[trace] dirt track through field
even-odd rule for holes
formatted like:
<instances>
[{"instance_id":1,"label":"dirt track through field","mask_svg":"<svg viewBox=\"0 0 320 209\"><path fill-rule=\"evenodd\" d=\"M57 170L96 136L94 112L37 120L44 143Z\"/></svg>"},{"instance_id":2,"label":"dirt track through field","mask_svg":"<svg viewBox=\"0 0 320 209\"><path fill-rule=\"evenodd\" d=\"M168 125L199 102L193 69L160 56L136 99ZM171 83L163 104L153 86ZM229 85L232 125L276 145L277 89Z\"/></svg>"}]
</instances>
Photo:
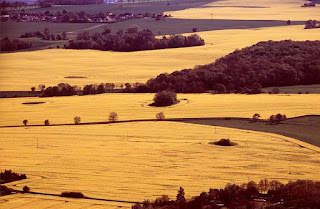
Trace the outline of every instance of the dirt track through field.
<instances>
[{"instance_id":1,"label":"dirt track through field","mask_svg":"<svg viewBox=\"0 0 320 209\"><path fill-rule=\"evenodd\" d=\"M101 24L99 25L98 25L91 27L77 30L73 31L66 32L69 34L80 32L90 30L101 27L102 26L108 25L106 24Z\"/></svg>"}]
</instances>

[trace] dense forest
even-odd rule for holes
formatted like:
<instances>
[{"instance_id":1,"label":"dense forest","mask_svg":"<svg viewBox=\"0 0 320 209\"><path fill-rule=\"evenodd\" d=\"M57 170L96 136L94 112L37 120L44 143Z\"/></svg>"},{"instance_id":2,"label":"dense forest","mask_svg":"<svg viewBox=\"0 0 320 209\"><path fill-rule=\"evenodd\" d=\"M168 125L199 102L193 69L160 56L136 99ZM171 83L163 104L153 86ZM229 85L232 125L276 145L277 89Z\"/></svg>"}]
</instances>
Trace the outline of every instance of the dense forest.
<instances>
[{"instance_id":1,"label":"dense forest","mask_svg":"<svg viewBox=\"0 0 320 209\"><path fill-rule=\"evenodd\" d=\"M70 40L68 45L64 48L71 49L93 49L105 51L110 51L108 50L126 52L148 50L158 49L173 48L185 47L196 46L204 45L204 40L197 35L198 34L193 34L189 36L177 35L171 35L168 37L164 36L160 39L156 38L154 34L149 30L141 30L138 26L134 25L128 28L125 32L123 30L119 30L116 34L112 34L110 30L106 29L104 32L91 35L87 32L83 32L78 34L76 40Z\"/></svg>"},{"instance_id":2,"label":"dense forest","mask_svg":"<svg viewBox=\"0 0 320 209\"><path fill-rule=\"evenodd\" d=\"M130 91L134 92L156 92L164 90L174 91L178 93L197 93L213 90L217 93L228 93L232 92L239 93L260 93L260 88L264 87L301 85L316 84L320 84L320 41L296 41L286 40L284 41L274 41L260 42L257 44L234 52L221 58L210 64L201 66L197 66L193 69L185 69L181 71L176 71L170 74L166 73L162 73L155 78L148 80L146 84L141 84Z\"/></svg>"},{"instance_id":3,"label":"dense forest","mask_svg":"<svg viewBox=\"0 0 320 209\"><path fill-rule=\"evenodd\" d=\"M209 192L203 192L198 196L193 197L190 201L186 200L184 189L180 187L175 200L170 200L168 196L164 195L158 198L154 202L146 201L141 204L138 203L131 208L134 209L213 209L217 209L225 206L228 208L260 208L279 209L290 208L294 209L309 208L317 208L320 204L320 182L315 182L307 180L303 180L291 181L286 184L282 184L281 182L274 180L269 182L266 178L257 184L255 182L251 181L246 184L242 184L241 186L234 184L227 184L224 189L210 189Z\"/></svg>"}]
</instances>

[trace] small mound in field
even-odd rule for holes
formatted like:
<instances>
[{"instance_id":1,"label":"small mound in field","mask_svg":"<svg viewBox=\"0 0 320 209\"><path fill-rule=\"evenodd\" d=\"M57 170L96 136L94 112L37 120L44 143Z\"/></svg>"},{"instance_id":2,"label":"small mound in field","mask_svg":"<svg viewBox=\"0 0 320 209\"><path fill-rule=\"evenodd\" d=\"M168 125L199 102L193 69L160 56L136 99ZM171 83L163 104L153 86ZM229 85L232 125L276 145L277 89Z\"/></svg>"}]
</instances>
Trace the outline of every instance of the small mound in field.
<instances>
[{"instance_id":1,"label":"small mound in field","mask_svg":"<svg viewBox=\"0 0 320 209\"><path fill-rule=\"evenodd\" d=\"M68 77L63 77L68 79L70 78L71 79L83 78L87 78L88 77L78 76L66 76Z\"/></svg>"},{"instance_id":2,"label":"small mound in field","mask_svg":"<svg viewBox=\"0 0 320 209\"><path fill-rule=\"evenodd\" d=\"M66 197L79 198L84 198L85 196L80 192L62 192L60 196L62 197Z\"/></svg>"},{"instance_id":3,"label":"small mound in field","mask_svg":"<svg viewBox=\"0 0 320 209\"><path fill-rule=\"evenodd\" d=\"M236 143L232 142L228 139L226 139L222 138L222 139L216 142L210 142L209 144L217 145L222 146L233 146L238 145Z\"/></svg>"},{"instance_id":4,"label":"small mound in field","mask_svg":"<svg viewBox=\"0 0 320 209\"><path fill-rule=\"evenodd\" d=\"M29 104L33 105L34 104L42 104L46 102L24 102L26 103L21 103L24 104L29 105Z\"/></svg>"}]
</instances>

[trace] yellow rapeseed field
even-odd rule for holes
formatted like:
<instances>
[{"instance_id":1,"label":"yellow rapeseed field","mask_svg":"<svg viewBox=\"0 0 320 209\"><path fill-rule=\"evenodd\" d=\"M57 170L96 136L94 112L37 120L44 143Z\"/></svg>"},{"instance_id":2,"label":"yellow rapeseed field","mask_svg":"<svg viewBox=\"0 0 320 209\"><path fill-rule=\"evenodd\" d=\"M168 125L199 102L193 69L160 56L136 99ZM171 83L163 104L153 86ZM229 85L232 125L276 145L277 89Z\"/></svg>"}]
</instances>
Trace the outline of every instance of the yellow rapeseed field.
<instances>
[{"instance_id":1,"label":"yellow rapeseed field","mask_svg":"<svg viewBox=\"0 0 320 209\"><path fill-rule=\"evenodd\" d=\"M212 187L217 188L223 187L230 182L240 184L251 180L258 181L265 178L271 180L275 179L283 182L300 179L320 180L318 170L320 163L319 148L290 138L277 135L251 131L217 127L216 132L213 127L207 126L174 122L136 122L117 124L80 126L2 128L0 138L1 145L0 162L1 168L9 168L17 172L27 174L28 179L17 182L8 183L7 185L21 190L25 184L33 191L59 194L63 191L77 191L91 197L121 200L141 201L145 199L153 199L162 194L168 194L173 200L180 186L184 188L188 198ZM222 138L228 138L238 145L231 147L222 147L209 144ZM303 148L291 142L303 143Z\"/></svg>"},{"instance_id":2,"label":"yellow rapeseed field","mask_svg":"<svg viewBox=\"0 0 320 209\"><path fill-rule=\"evenodd\" d=\"M230 94L222 95L200 94L178 94L178 98L182 101L177 105L166 107L155 107L149 106L153 101L154 94L101 94L99 95L77 96L65 97L43 98L22 98L0 99L0 125L23 125L22 120L27 119L30 124L44 124L44 120L49 119L51 124L58 124L73 123L73 118L77 116L81 117L81 122L98 122L107 121L109 113L113 111L117 113L120 120L151 119L155 119L156 112L164 112L167 118L188 118L211 117L244 117L251 118L254 113L260 113L262 118L267 118L272 114L282 113L290 117L315 114L320 114L320 94L301 94L285 95L287 94L273 95L264 94L258 95L238 95ZM44 104L30 105L21 104L27 102L45 102Z\"/></svg>"},{"instance_id":3,"label":"yellow rapeseed field","mask_svg":"<svg viewBox=\"0 0 320 209\"><path fill-rule=\"evenodd\" d=\"M312 7L300 7L305 3L309 3L308 1L298 0L280 0L282 1L274 0L224 0L222 1L217 1L208 4L203 7L186 9L185 10L173 11L166 12L167 14L171 14L173 18L190 19L226 19L249 20L278 20L305 21L309 19L320 19L320 9L319 5Z\"/></svg>"},{"instance_id":4,"label":"yellow rapeseed field","mask_svg":"<svg viewBox=\"0 0 320 209\"><path fill-rule=\"evenodd\" d=\"M0 91L11 90L19 90L28 91L33 86L37 87L39 83L47 86L56 85L62 82L66 82L75 85L83 86L87 84L112 82L118 84L141 82L145 82L149 79L156 76L161 73L170 72L187 68L192 68L196 65L207 64L212 62L216 59L228 54L232 52L236 49L240 49L254 44L260 41L293 39L291 40L319 40L319 35L320 29L305 30L302 25L298 26L275 27L256 29L241 29L225 30L202 32L197 33L207 42L205 46L174 49L157 50L125 53L119 52L107 52L91 50L69 50L57 49L38 51L0 54ZM67 79L68 76L80 76L88 78L77 78Z\"/></svg>"}]
</instances>

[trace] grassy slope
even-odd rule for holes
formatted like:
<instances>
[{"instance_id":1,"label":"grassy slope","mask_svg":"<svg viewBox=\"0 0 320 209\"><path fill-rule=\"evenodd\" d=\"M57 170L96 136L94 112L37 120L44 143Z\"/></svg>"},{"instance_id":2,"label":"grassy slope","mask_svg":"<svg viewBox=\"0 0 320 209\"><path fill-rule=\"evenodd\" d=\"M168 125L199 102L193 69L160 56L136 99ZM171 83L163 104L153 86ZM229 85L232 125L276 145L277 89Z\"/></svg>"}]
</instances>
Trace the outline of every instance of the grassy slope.
<instances>
[{"instance_id":1,"label":"grassy slope","mask_svg":"<svg viewBox=\"0 0 320 209\"><path fill-rule=\"evenodd\" d=\"M175 122L141 122L135 123L83 126L55 127L1 128L0 139L2 146L0 154L1 164L4 168L8 166L15 171L28 174L29 180L9 183L11 187L20 189L26 184L32 189L30 190L58 194L62 191L80 191L91 197L137 201L145 199L153 199L162 194L167 194L174 198L179 187L184 187L188 198L212 187L219 188L230 182L241 183L251 180L257 181L263 178L276 179L285 182L289 180L301 179L320 180L317 170L320 161L319 154L319 148L311 145L305 145L309 148L302 148L296 144L297 140L273 134L264 134L258 132L218 127L216 134L213 127L193 124L186 124ZM208 143L223 138L227 138L239 144L234 147L219 147Z\"/></svg>"},{"instance_id":2,"label":"grassy slope","mask_svg":"<svg viewBox=\"0 0 320 209\"><path fill-rule=\"evenodd\" d=\"M304 141L304 142L312 144L320 147L320 116L304 116L306 117L292 118L288 119L284 124L276 125L270 125L265 122L250 123L250 120L231 120L215 119L193 120L186 120L182 122L214 126L219 126L249 130L259 131L263 132L274 133L290 137Z\"/></svg>"}]
</instances>

